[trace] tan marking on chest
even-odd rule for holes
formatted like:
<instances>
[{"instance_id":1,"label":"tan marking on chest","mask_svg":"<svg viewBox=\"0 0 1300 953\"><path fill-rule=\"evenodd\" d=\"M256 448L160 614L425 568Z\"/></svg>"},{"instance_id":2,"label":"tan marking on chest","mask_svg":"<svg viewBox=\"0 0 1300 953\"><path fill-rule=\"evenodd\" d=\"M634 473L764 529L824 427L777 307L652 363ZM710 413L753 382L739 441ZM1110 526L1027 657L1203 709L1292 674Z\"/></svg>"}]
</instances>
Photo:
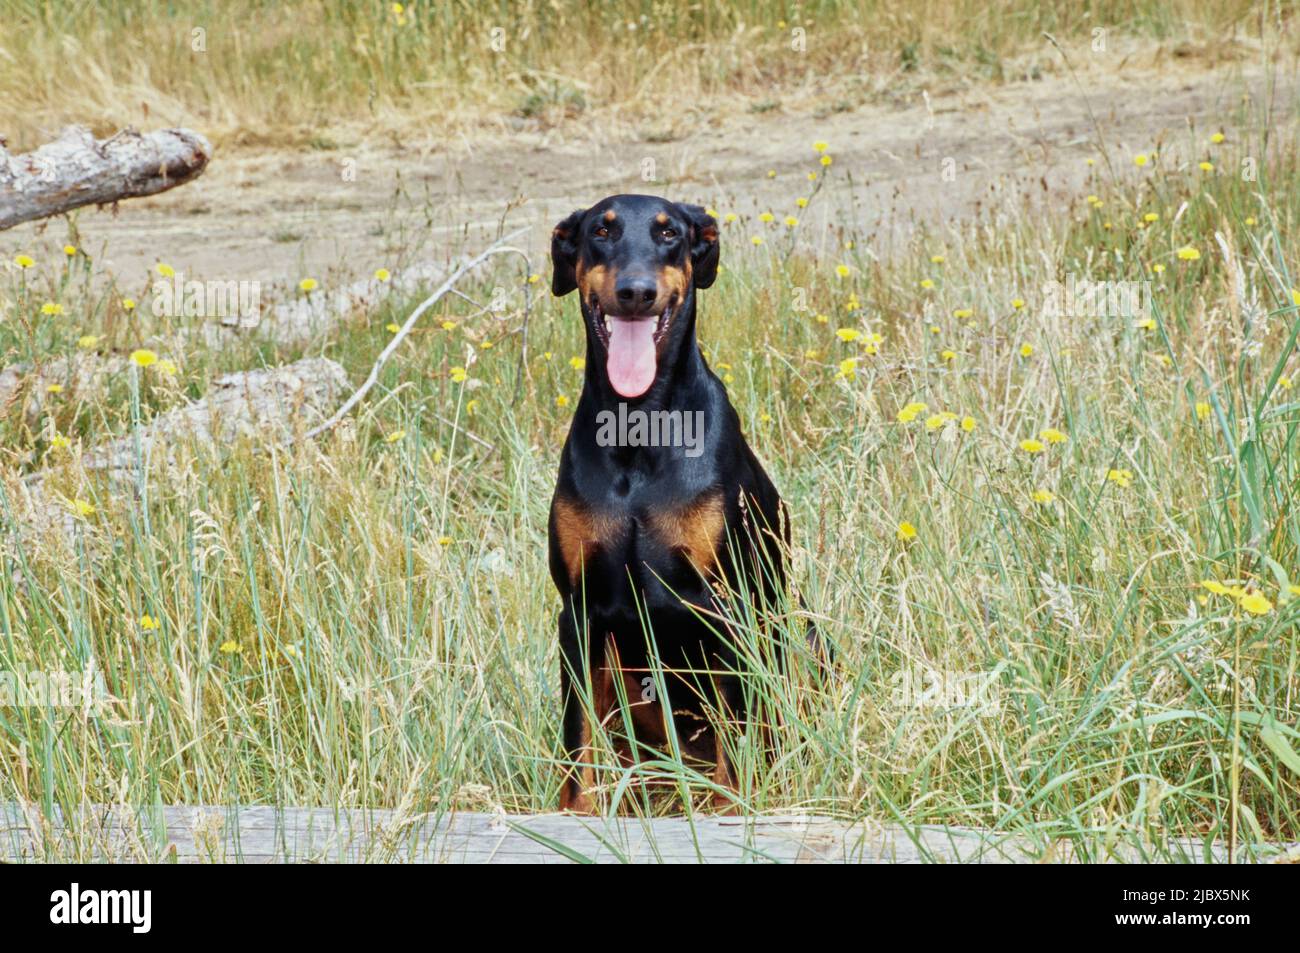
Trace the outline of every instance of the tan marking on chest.
<instances>
[{"instance_id":1,"label":"tan marking on chest","mask_svg":"<svg viewBox=\"0 0 1300 953\"><path fill-rule=\"evenodd\" d=\"M571 583L576 584L590 558L616 532L618 525L617 521L594 512L571 501L557 498L554 503L555 530L562 560L568 573Z\"/></svg>"},{"instance_id":2,"label":"tan marking on chest","mask_svg":"<svg viewBox=\"0 0 1300 953\"><path fill-rule=\"evenodd\" d=\"M664 544L683 553L702 574L708 574L716 569L720 547L724 545L725 511L722 493L716 492L702 496L679 510L656 513L649 520L652 531Z\"/></svg>"}]
</instances>

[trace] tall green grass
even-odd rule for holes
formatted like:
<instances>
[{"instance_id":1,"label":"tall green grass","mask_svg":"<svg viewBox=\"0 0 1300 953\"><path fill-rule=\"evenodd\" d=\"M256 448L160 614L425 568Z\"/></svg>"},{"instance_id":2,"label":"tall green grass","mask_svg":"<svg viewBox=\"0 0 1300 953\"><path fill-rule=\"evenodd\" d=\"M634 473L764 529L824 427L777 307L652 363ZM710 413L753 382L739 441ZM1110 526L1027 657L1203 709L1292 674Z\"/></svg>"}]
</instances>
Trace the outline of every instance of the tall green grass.
<instances>
[{"instance_id":1,"label":"tall green grass","mask_svg":"<svg viewBox=\"0 0 1300 953\"><path fill-rule=\"evenodd\" d=\"M722 226L724 272L702 299L701 346L726 383L747 433L793 510L793 572L802 600L770 633L797 646L810 617L837 651L835 678L779 677L742 609L732 624L754 647L748 686L773 715L775 759L760 758L752 740L734 739L743 809L991 827L1100 858L1120 844L1162 859L1186 854L1178 838L1228 839L1249 847L1298 836L1298 543L1295 459L1297 161L1294 146L1231 131L1221 145L1199 131L1142 168L1119 156L1114 178L1095 165L1094 202L1033 214L1012 207L945 233L918 233L907 252L880 262L858 236L852 248L746 215ZM177 377L123 370L100 387L45 396L35 421L13 403L0 422L6 452L0 670L101 670L112 701L89 709L0 707L0 798L68 808L87 802L273 804L550 810L562 778L554 594L545 568L545 520L559 450L581 379L582 334L573 303L533 294L527 353L521 348L523 269L504 265L465 290L485 300L497 286L514 290L503 311L485 313L452 299L403 348L352 422L319 442L248 441L215 449L177 445L154 457L145 501L80 469L77 451L202 391L215 372L317 352L341 361L358 382L412 302L391 300L308 346L277 349L249 339L213 353L173 335L142 308L123 316L117 290L94 284L78 259L12 272L0 343L13 360L70 354L89 332L101 354L150 345L179 364ZM707 805L712 784L665 751L630 772L604 771L603 805L657 813ZM1151 318L1046 315L1043 285L1068 276L1151 281ZM95 505L71 537L24 529L19 477L47 465L57 490ZM1049 427L1067 436L1031 454L1018 445ZM1268 599L1267 613L1247 611L1246 587ZM1243 588L1237 596L1211 593L1204 580ZM64 316L40 320L44 301L62 303ZM897 413L914 401L928 406L905 424ZM1259 160L1254 182L1240 176L1244 157Z\"/></svg>"}]
</instances>

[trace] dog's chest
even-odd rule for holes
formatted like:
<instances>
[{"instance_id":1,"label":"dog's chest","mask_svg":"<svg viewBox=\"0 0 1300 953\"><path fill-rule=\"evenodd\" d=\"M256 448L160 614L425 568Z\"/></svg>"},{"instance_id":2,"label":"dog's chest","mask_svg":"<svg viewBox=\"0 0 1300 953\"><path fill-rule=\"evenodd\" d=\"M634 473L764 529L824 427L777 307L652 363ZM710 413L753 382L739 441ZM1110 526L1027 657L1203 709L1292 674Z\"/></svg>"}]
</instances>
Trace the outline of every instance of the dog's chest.
<instances>
[{"instance_id":1,"label":"dog's chest","mask_svg":"<svg viewBox=\"0 0 1300 953\"><path fill-rule=\"evenodd\" d=\"M589 590L594 579L637 580L641 589L652 581L666 583L676 580L707 579L717 571L721 552L725 551L725 506L721 491L712 490L688 499L661 503L633 500L623 505L592 506L558 496L554 504L555 541L570 583L576 588L584 582Z\"/></svg>"}]
</instances>

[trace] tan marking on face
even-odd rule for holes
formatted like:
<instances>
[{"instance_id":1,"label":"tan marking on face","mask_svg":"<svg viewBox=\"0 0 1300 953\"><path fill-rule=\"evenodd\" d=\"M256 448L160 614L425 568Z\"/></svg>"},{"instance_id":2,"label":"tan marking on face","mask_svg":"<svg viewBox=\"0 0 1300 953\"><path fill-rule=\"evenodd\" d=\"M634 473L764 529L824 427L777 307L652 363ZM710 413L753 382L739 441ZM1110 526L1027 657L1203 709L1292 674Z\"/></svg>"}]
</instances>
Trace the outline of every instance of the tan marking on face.
<instances>
[{"instance_id":1,"label":"tan marking on face","mask_svg":"<svg viewBox=\"0 0 1300 953\"><path fill-rule=\"evenodd\" d=\"M608 311L612 308L615 300L614 296L616 272L604 265L596 265L588 268L579 260L575 272L576 282L581 296L581 300L585 302L589 301L593 293L598 297L602 308Z\"/></svg>"},{"instance_id":2,"label":"tan marking on face","mask_svg":"<svg viewBox=\"0 0 1300 953\"><path fill-rule=\"evenodd\" d=\"M669 217L666 212L661 212L656 215L655 220L656 223L661 226L667 225L669 221Z\"/></svg>"},{"instance_id":3,"label":"tan marking on face","mask_svg":"<svg viewBox=\"0 0 1300 953\"><path fill-rule=\"evenodd\" d=\"M725 527L725 509L721 492L714 492L700 497L680 510L654 514L650 519L652 531L669 547L681 551L702 574L710 574L717 569L718 549L721 544Z\"/></svg>"},{"instance_id":4,"label":"tan marking on face","mask_svg":"<svg viewBox=\"0 0 1300 953\"><path fill-rule=\"evenodd\" d=\"M604 213L603 220L607 223L613 223L617 218L617 214L613 209L609 209Z\"/></svg>"},{"instance_id":5,"label":"tan marking on face","mask_svg":"<svg viewBox=\"0 0 1300 953\"><path fill-rule=\"evenodd\" d=\"M572 584L576 585L582 574L584 567L591 557L613 532L617 525L613 520L595 513L569 500L557 498L553 504L556 535L562 559Z\"/></svg>"},{"instance_id":6,"label":"tan marking on face","mask_svg":"<svg viewBox=\"0 0 1300 953\"><path fill-rule=\"evenodd\" d=\"M691 266L688 258L683 266L666 265L661 268L657 278L658 296L656 303L656 308L660 313L666 307L670 299L675 295L679 304L684 298L691 281Z\"/></svg>"}]
</instances>

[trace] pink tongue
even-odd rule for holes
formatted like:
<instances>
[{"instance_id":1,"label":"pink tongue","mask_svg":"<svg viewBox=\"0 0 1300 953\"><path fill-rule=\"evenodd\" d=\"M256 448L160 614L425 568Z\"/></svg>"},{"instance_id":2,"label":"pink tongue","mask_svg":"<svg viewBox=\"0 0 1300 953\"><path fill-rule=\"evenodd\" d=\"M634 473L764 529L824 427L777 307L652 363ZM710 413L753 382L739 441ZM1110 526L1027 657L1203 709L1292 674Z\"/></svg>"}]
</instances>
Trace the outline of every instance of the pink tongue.
<instances>
[{"instance_id":1,"label":"pink tongue","mask_svg":"<svg viewBox=\"0 0 1300 953\"><path fill-rule=\"evenodd\" d=\"M613 317L610 322L607 365L607 373L612 386L620 395L630 398L639 397L647 391L654 381L656 370L656 351L653 336L657 321L653 318L629 319Z\"/></svg>"}]
</instances>

